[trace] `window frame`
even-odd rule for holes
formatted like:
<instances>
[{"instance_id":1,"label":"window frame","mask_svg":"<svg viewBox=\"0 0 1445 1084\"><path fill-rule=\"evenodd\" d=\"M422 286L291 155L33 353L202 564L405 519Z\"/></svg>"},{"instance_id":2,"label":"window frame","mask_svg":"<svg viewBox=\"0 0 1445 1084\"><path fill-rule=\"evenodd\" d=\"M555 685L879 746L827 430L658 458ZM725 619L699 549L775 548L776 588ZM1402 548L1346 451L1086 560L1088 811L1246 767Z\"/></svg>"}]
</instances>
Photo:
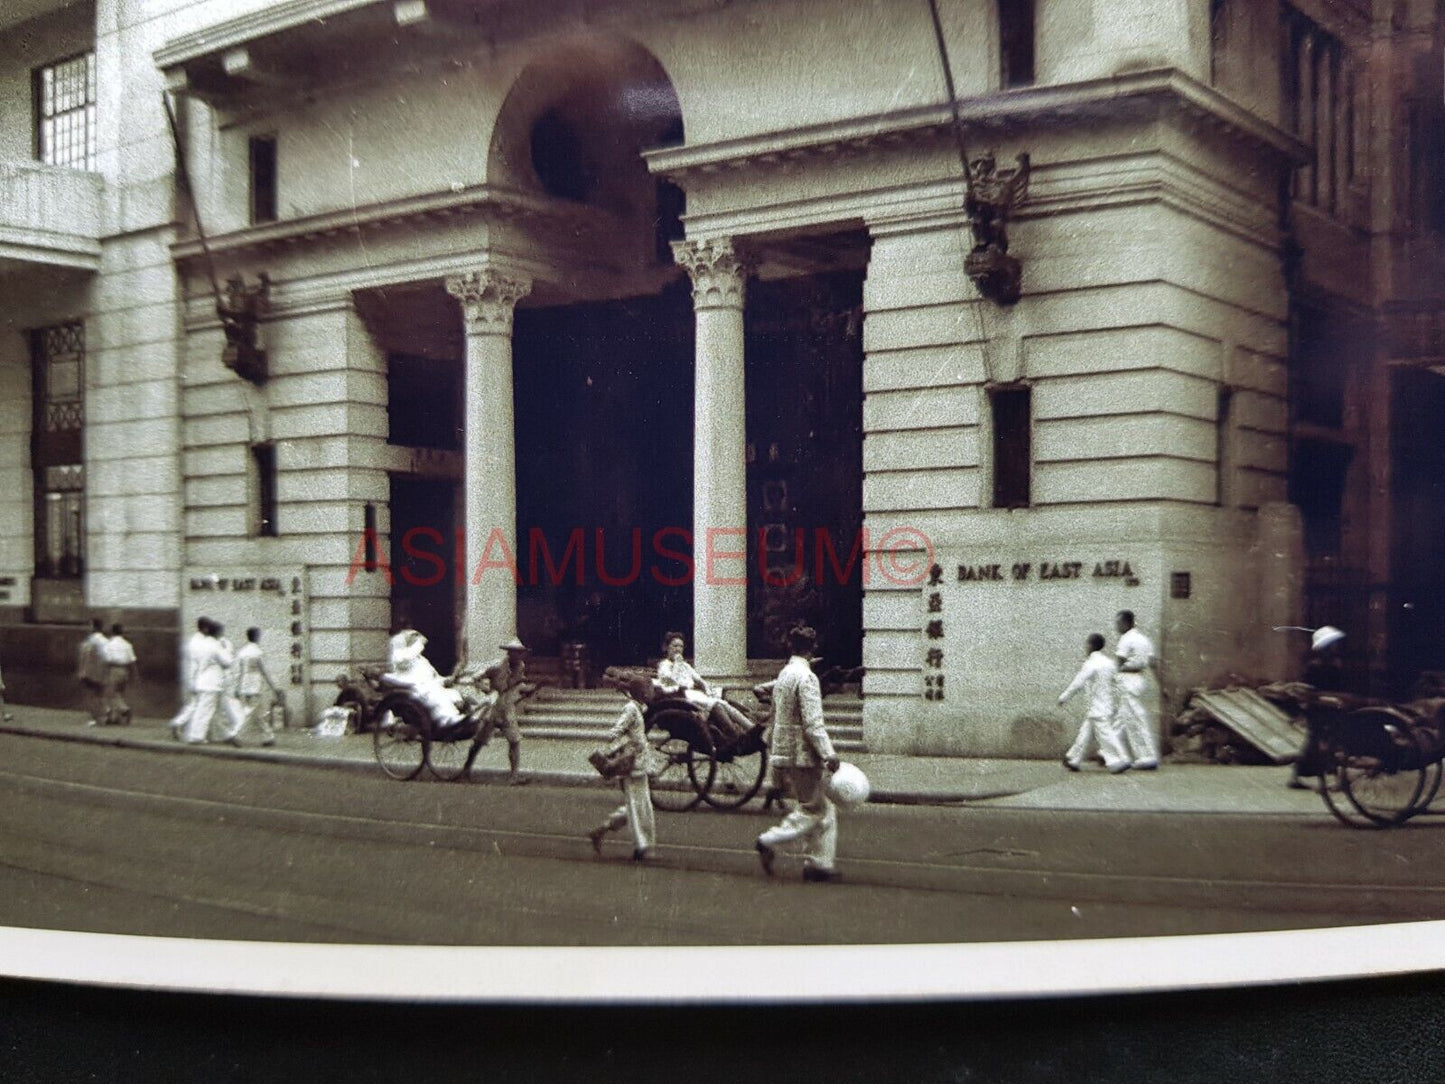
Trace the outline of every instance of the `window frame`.
<instances>
[{"instance_id":1,"label":"window frame","mask_svg":"<svg viewBox=\"0 0 1445 1084\"><path fill-rule=\"evenodd\" d=\"M31 69L32 107L32 147L35 160L49 166L93 172L98 158L97 83L98 77L94 47L60 57ZM45 75L81 60L86 61L85 99L80 106L45 116ZM47 160L45 121L80 113L83 121L82 152L78 165L73 159L62 162ZM53 157L54 136L52 133L50 149Z\"/></svg>"},{"instance_id":2,"label":"window frame","mask_svg":"<svg viewBox=\"0 0 1445 1084\"><path fill-rule=\"evenodd\" d=\"M1034 462L1032 385L1026 382L1012 382L992 385L987 388L989 404L991 464L991 507L997 509L1024 509L1033 507L1033 470ZM1020 401L1023 405L1021 412L1012 419L1005 418L1001 404ZM1004 421L1021 422L1022 428L1020 432L1005 432Z\"/></svg>"}]
</instances>

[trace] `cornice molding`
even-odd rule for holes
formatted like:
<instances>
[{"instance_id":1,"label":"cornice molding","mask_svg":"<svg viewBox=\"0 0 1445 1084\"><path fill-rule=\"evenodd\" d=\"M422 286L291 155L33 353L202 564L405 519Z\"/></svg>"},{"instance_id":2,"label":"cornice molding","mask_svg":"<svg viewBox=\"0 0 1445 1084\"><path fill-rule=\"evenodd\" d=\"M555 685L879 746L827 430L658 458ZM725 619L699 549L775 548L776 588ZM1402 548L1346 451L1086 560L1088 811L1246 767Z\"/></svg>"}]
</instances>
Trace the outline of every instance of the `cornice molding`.
<instances>
[{"instance_id":1,"label":"cornice molding","mask_svg":"<svg viewBox=\"0 0 1445 1084\"><path fill-rule=\"evenodd\" d=\"M1253 144L1287 164L1309 161L1308 147L1296 138L1250 113L1219 93L1171 67L1063 85L1025 88L959 100L960 120L974 135L1052 125L1078 126L1082 121L1116 119L1127 107L1167 106ZM706 144L656 150L643 154L652 172L677 180L700 174L732 171L871 152L949 138L952 121L948 105L939 104Z\"/></svg>"},{"instance_id":2,"label":"cornice molding","mask_svg":"<svg viewBox=\"0 0 1445 1084\"><path fill-rule=\"evenodd\" d=\"M156 68L165 71L315 21L320 21L367 7L378 6L388 0L290 0L174 39L153 53Z\"/></svg>"},{"instance_id":3,"label":"cornice molding","mask_svg":"<svg viewBox=\"0 0 1445 1084\"><path fill-rule=\"evenodd\" d=\"M572 235L584 235L613 224L607 212L559 200L486 184L454 190L374 203L269 223L210 237L206 241L212 254L240 254L423 221L445 222L453 217L479 215L492 222L528 222L554 226ZM196 237L172 243L172 258L180 264L204 256L202 245Z\"/></svg>"}]
</instances>

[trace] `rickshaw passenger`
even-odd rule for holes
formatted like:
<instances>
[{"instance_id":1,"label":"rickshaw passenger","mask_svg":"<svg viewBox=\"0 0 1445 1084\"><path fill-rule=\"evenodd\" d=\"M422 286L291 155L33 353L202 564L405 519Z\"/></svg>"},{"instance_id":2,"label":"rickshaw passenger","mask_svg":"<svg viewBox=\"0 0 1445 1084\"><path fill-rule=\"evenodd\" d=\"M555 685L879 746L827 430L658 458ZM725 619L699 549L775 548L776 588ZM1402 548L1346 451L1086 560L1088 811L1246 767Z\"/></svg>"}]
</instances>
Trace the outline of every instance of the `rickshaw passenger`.
<instances>
[{"instance_id":1,"label":"rickshaw passenger","mask_svg":"<svg viewBox=\"0 0 1445 1084\"><path fill-rule=\"evenodd\" d=\"M461 723L462 695L458 690L447 685L445 680L423 654L427 641L423 635L415 630L404 630L392 638L390 665L386 678L394 684L409 688L414 696L426 707L437 725L449 726Z\"/></svg>"},{"instance_id":2,"label":"rickshaw passenger","mask_svg":"<svg viewBox=\"0 0 1445 1084\"><path fill-rule=\"evenodd\" d=\"M738 709L720 697L711 695L706 682L684 658L685 640L679 632L668 632L663 643L664 657L659 663L656 684L663 693L669 695L683 694L689 703L701 708L706 712L715 731L726 738L736 739L752 728L752 721Z\"/></svg>"}]
</instances>

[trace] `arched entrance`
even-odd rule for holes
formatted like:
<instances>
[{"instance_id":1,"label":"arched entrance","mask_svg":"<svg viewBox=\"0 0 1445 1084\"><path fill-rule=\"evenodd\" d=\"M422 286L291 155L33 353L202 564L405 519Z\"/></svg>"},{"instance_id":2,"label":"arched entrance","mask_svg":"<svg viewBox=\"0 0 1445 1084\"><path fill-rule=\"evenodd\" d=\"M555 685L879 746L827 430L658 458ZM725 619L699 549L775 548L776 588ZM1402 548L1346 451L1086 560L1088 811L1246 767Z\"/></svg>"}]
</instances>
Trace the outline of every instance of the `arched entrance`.
<instances>
[{"instance_id":1,"label":"arched entrance","mask_svg":"<svg viewBox=\"0 0 1445 1084\"><path fill-rule=\"evenodd\" d=\"M588 643L594 663L634 663L656 656L664 630L692 631L694 593L686 557L703 564L700 544L694 554L695 318L690 281L673 260L670 243L682 238L683 193L647 170L643 152L683 141L684 124L673 89L658 61L634 44L561 45L523 70L498 119L490 180L587 209L606 238L605 250L588 266L559 267L517 307L513 335L517 486L518 632L541 655L555 654L568 640ZM817 577L814 549L822 536L846 564L862 523L861 302L867 238L857 229L840 234L748 240L759 275L748 287L745 307L747 443L748 656L777 658L787 624L801 618L821 626L830 663L855 666L861 655L861 569ZM796 532L803 532L806 583L788 577ZM762 563L785 566L765 580Z\"/></svg>"}]
</instances>

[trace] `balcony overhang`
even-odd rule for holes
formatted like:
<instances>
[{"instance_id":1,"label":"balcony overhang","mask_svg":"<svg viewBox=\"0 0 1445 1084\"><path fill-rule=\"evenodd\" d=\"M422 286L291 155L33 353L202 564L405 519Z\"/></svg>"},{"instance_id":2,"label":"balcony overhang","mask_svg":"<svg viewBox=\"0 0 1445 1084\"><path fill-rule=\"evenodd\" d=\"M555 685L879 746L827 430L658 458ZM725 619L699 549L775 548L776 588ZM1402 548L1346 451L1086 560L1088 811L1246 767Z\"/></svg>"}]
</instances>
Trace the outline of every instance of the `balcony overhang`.
<instances>
[{"instance_id":1,"label":"balcony overhang","mask_svg":"<svg viewBox=\"0 0 1445 1084\"><path fill-rule=\"evenodd\" d=\"M476 0L292 0L173 39L152 55L170 91L194 96L220 106L271 90L302 90L351 76L371 74L404 48L416 53L484 41L481 11L495 9L502 0L483 3Z\"/></svg>"},{"instance_id":2,"label":"balcony overhang","mask_svg":"<svg viewBox=\"0 0 1445 1084\"><path fill-rule=\"evenodd\" d=\"M0 273L34 267L49 267L91 272L99 270L101 254L100 238L105 181L99 174L34 164L0 164Z\"/></svg>"}]
</instances>

